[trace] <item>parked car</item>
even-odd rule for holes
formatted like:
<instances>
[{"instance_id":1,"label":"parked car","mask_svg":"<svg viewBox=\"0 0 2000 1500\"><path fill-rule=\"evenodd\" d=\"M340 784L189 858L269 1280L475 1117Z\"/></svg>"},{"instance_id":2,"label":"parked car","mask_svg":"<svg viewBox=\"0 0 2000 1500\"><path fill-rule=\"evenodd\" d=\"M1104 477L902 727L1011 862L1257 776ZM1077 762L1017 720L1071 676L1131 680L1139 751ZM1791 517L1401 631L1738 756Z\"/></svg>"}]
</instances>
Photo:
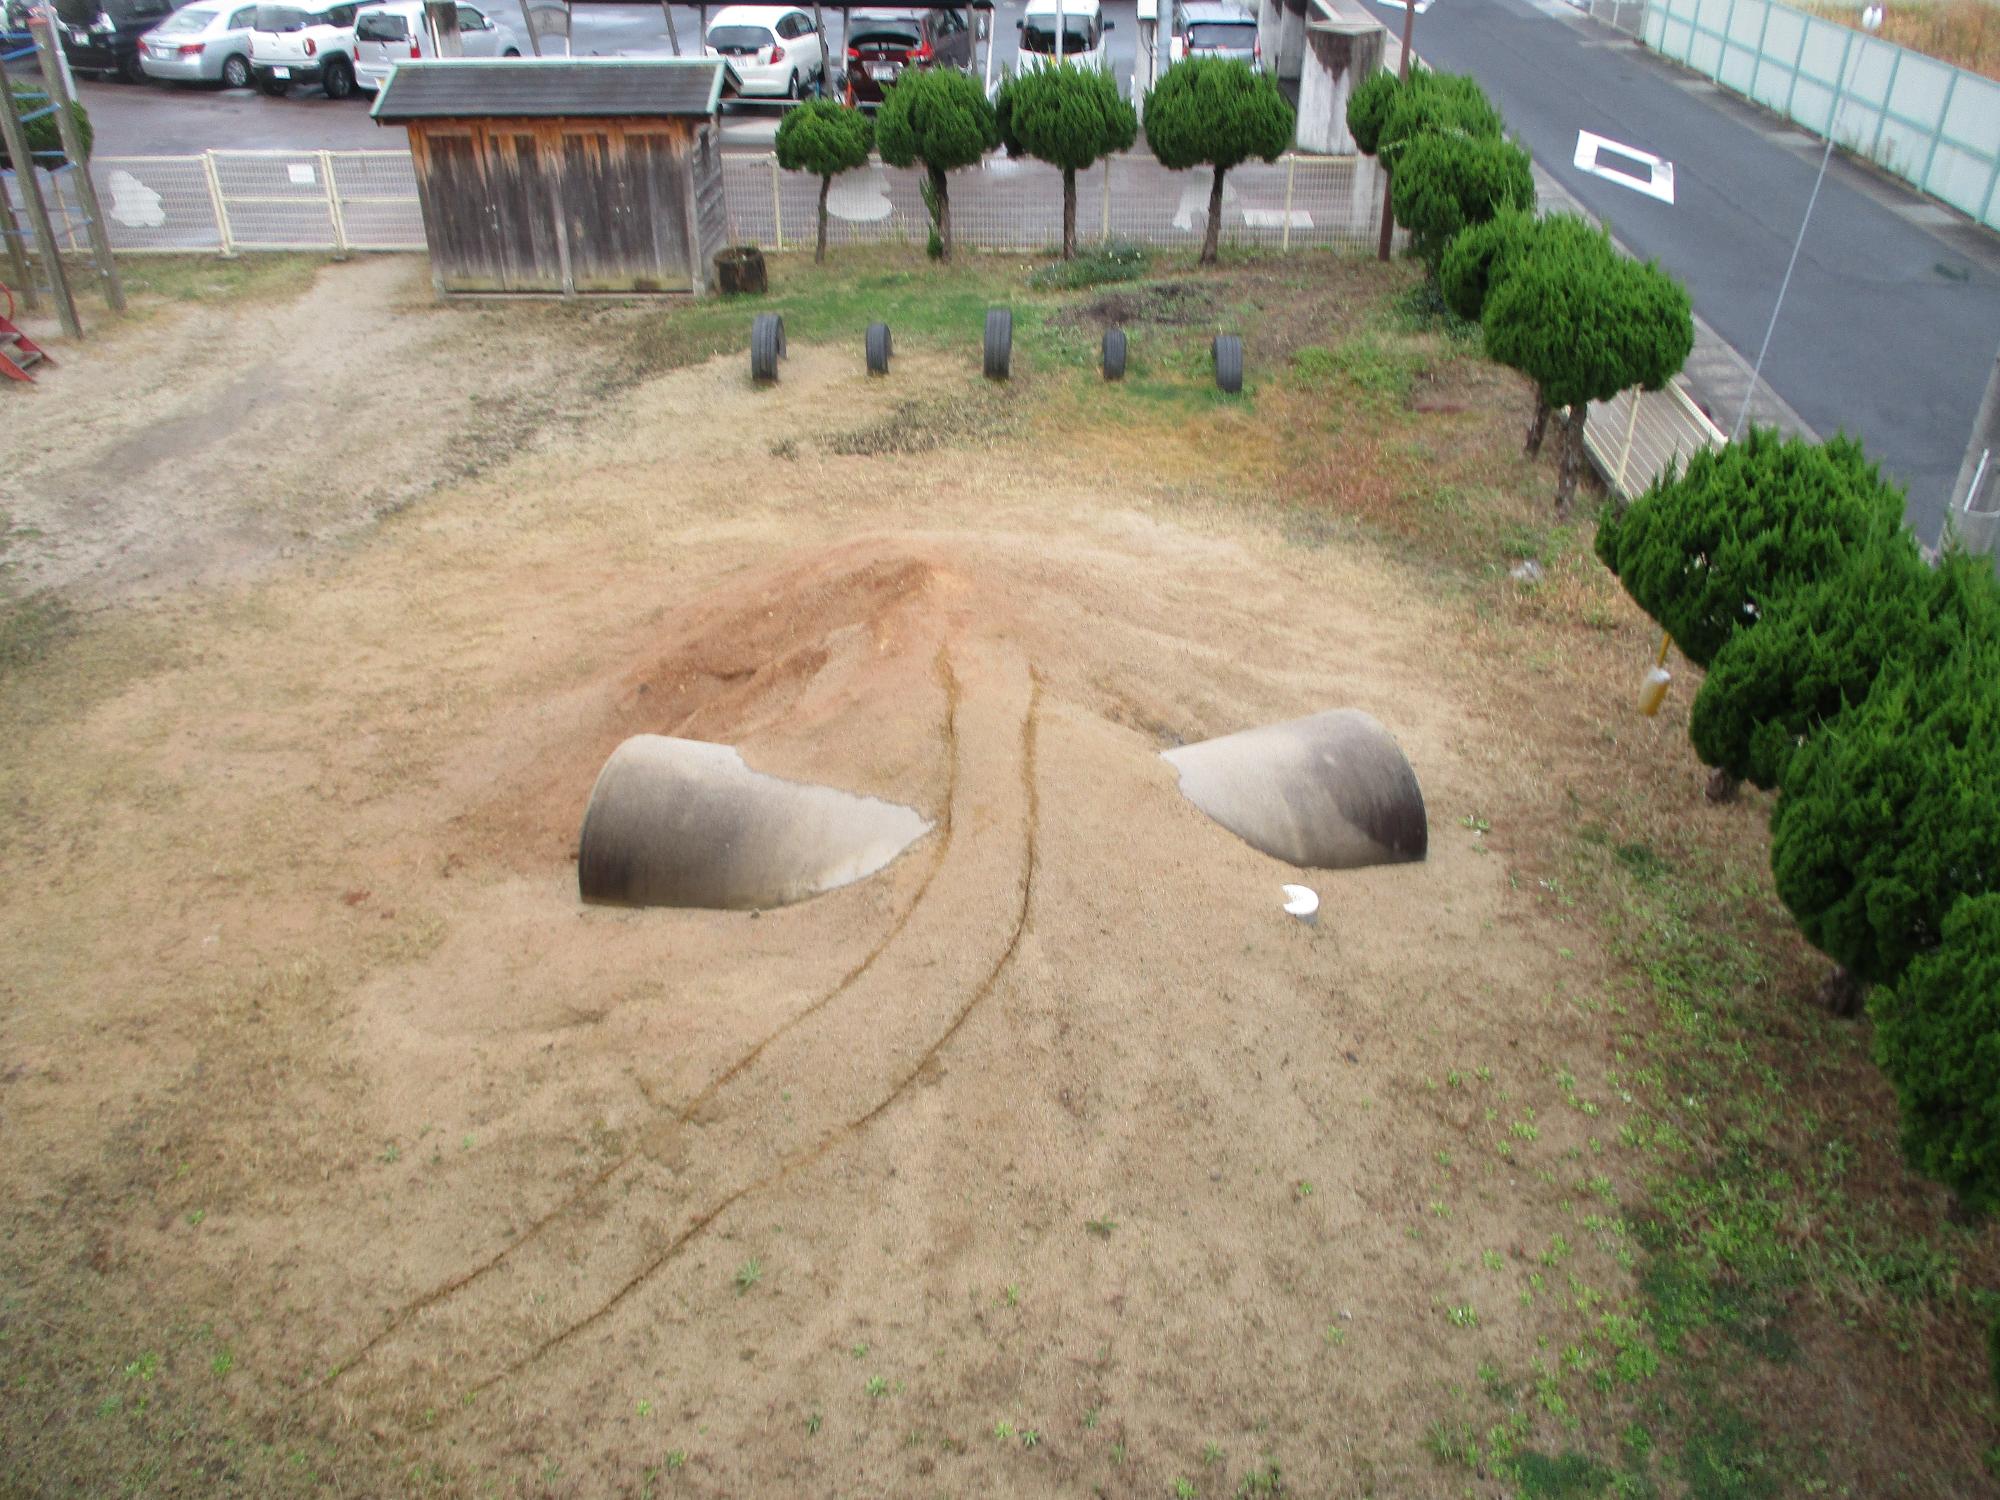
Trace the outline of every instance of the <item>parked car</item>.
<instances>
[{"instance_id":1,"label":"parked car","mask_svg":"<svg viewBox=\"0 0 2000 1500\"><path fill-rule=\"evenodd\" d=\"M782 6L727 5L711 19L704 41L704 55L726 59L740 78L740 95L798 99L807 88L823 82L827 63L827 51L808 11Z\"/></svg>"},{"instance_id":2,"label":"parked car","mask_svg":"<svg viewBox=\"0 0 2000 1500\"><path fill-rule=\"evenodd\" d=\"M1189 56L1234 59L1261 66L1257 19L1249 10L1231 0L1178 0L1173 9L1169 59L1176 64Z\"/></svg>"},{"instance_id":3,"label":"parked car","mask_svg":"<svg viewBox=\"0 0 2000 1500\"><path fill-rule=\"evenodd\" d=\"M846 33L845 97L849 104L880 104L884 90L907 68L949 67L968 71L972 65L973 35L963 11L941 8L858 10L849 15Z\"/></svg>"},{"instance_id":4,"label":"parked car","mask_svg":"<svg viewBox=\"0 0 2000 1500\"><path fill-rule=\"evenodd\" d=\"M145 75L156 80L216 84L229 88L244 88L251 82L250 35L257 8L255 4L193 3L178 11L143 36L139 59Z\"/></svg>"},{"instance_id":5,"label":"parked car","mask_svg":"<svg viewBox=\"0 0 2000 1500\"><path fill-rule=\"evenodd\" d=\"M424 0L392 0L388 3L366 3L356 16L354 61L357 87L368 93L378 92L398 62L436 56L434 37L425 23ZM470 4L456 5L461 55L469 58L522 56L522 44L511 27Z\"/></svg>"},{"instance_id":6,"label":"parked car","mask_svg":"<svg viewBox=\"0 0 2000 1500\"><path fill-rule=\"evenodd\" d=\"M141 37L174 12L173 0L57 0L57 27L72 73L88 77L114 76L135 84L145 78L140 59Z\"/></svg>"},{"instance_id":7,"label":"parked car","mask_svg":"<svg viewBox=\"0 0 2000 1500\"><path fill-rule=\"evenodd\" d=\"M259 4L252 33L252 71L259 88L268 95L281 98L295 85L320 85L329 99L347 99L356 89L354 29L358 5L351 0L326 3Z\"/></svg>"},{"instance_id":8,"label":"parked car","mask_svg":"<svg viewBox=\"0 0 2000 1500\"><path fill-rule=\"evenodd\" d=\"M1103 18L1100 0L1029 0L1024 17L1016 23L1020 30L1016 71L1027 71L1061 62L1102 69L1108 66L1104 35L1115 27ZM1060 45L1057 28L1059 16L1061 24Z\"/></svg>"}]
</instances>

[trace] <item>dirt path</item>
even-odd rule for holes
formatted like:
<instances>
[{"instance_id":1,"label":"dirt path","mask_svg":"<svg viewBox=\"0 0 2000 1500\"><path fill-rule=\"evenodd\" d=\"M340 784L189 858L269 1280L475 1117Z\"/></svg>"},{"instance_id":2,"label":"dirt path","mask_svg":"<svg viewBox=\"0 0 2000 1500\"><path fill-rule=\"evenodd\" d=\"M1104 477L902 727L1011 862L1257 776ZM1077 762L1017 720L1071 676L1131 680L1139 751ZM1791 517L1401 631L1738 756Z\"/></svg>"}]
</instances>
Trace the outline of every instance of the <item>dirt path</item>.
<instances>
[{"instance_id":1,"label":"dirt path","mask_svg":"<svg viewBox=\"0 0 2000 1500\"><path fill-rule=\"evenodd\" d=\"M420 1465L451 1493L492 1481L557 1495L645 1494L649 1469L697 1493L1162 1493L1184 1474L1223 1494L1275 1462L1299 1492L1430 1493L1420 1412L1468 1363L1448 1306L1478 1305L1481 1347L1525 1359L1536 1328L1486 1254L1525 1255L1528 1227L1585 1122L1549 1119L1519 1161L1486 1149L1486 1110L1578 1053L1566 992L1592 982L1588 943L1537 908L1459 820L1554 794L1453 646L1464 621L1416 575L1358 552L1297 547L1194 477L1243 435L1226 414L1053 467L1032 442L866 458L833 451L914 391L978 392L975 366L914 352L872 384L847 351L796 348L779 389L754 391L733 359L670 375L315 556L166 608L115 615L70 670L67 709L15 695L4 845L21 893L0 914L11 969L0 1030L20 1240L90 1282L90 1308L50 1313L107 1361L118 1337L161 1353L176 1391L202 1409L307 1433L327 1468ZM574 896L575 831L595 770L624 735L647 729L739 744L754 768L898 799L938 827L879 878L764 914L582 909ZM1326 902L1315 930L1281 914L1282 867L1208 822L1181 798L1159 748L1342 704L1388 723L1422 777L1433 823L1428 863L1309 877ZM102 437L164 508L85 511L131 544L53 546L44 573L102 587L266 569L279 532L154 460L158 415ZM242 411L224 350L180 378L188 459L322 403L273 383ZM450 339L400 362L376 348L341 375L386 414L413 403L453 354ZM334 503L310 524L339 533L437 477L415 460L367 506ZM37 493L80 484L85 458L28 440ZM382 319L403 292L387 271L340 276ZM110 413L131 400L125 383L71 398ZM1437 1088L1451 1068L1485 1071L1485 1094Z\"/></svg>"}]
</instances>

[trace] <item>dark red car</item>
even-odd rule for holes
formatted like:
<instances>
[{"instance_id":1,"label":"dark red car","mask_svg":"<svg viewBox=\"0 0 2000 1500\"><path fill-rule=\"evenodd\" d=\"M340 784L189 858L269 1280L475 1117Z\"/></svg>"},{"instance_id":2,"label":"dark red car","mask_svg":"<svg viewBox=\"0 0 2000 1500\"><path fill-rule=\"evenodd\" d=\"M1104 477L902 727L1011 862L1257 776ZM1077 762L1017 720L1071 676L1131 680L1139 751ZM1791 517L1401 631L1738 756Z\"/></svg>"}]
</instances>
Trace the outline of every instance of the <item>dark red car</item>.
<instances>
[{"instance_id":1,"label":"dark red car","mask_svg":"<svg viewBox=\"0 0 2000 1500\"><path fill-rule=\"evenodd\" d=\"M965 12L946 8L858 10L851 14L847 27L846 80L845 97L849 104L880 104L884 91L907 68L950 67L968 71L972 64L972 33Z\"/></svg>"}]
</instances>

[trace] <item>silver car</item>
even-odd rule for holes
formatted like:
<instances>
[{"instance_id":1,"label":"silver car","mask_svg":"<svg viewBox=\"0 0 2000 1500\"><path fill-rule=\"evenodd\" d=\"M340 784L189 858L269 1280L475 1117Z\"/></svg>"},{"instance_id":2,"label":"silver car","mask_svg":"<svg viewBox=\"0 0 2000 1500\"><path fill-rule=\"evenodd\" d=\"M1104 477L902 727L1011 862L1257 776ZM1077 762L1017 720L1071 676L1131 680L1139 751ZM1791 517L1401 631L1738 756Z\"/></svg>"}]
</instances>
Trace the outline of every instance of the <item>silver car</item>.
<instances>
[{"instance_id":1,"label":"silver car","mask_svg":"<svg viewBox=\"0 0 2000 1500\"><path fill-rule=\"evenodd\" d=\"M230 88L246 88L251 81L250 34L257 5L197 0L174 14L143 36L139 50L140 65L147 77L168 81L218 84Z\"/></svg>"},{"instance_id":2,"label":"silver car","mask_svg":"<svg viewBox=\"0 0 2000 1500\"><path fill-rule=\"evenodd\" d=\"M1179 62L1190 56L1228 58L1248 62L1254 67L1262 67L1257 18L1244 7L1226 0L1180 0L1174 5L1171 24L1170 61Z\"/></svg>"}]
</instances>

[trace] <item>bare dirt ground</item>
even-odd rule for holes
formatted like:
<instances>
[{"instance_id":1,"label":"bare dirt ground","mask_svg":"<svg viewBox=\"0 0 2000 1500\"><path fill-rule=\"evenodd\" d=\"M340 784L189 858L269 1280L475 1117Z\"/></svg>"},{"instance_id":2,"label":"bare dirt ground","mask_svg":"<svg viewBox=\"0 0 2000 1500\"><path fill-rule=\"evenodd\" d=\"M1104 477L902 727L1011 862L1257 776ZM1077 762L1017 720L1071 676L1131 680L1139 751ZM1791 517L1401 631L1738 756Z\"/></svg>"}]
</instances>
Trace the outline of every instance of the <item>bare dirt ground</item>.
<instances>
[{"instance_id":1,"label":"bare dirt ground","mask_svg":"<svg viewBox=\"0 0 2000 1500\"><path fill-rule=\"evenodd\" d=\"M242 363L286 305L175 312L71 361L44 389L93 422L83 444L12 426L0 438L24 577L75 583L105 607L54 661L6 683L0 1073L10 1343L26 1391L12 1471L28 1492L390 1492L616 1495L1250 1493L1274 1472L1297 1494L1456 1495L1472 1481L1438 1465L1430 1416L1479 1360L1521 1366L1570 1314L1519 1290L1623 1115L1597 1010L1615 965L1517 846L1571 814L1570 749L1595 732L1599 632L1503 637L1426 567L1270 509L1281 470L1251 410L1146 408L1099 442L1049 444L1082 422L1051 373L987 388L974 351L904 353L889 381L868 381L856 349L795 345L780 386L755 390L737 356L619 388L611 364L580 374L558 313L433 308L409 264L328 268L301 299L373 332L311 380ZM937 827L880 877L763 914L582 908L574 890L575 835L594 773L622 737L645 730L734 743L755 768L908 802ZM1282 915L1279 866L1183 802L1161 747L1345 704L1387 723L1422 778L1433 827L1427 863L1308 877L1326 904L1313 930ZM530 444L480 457L423 440L427 402L505 403L510 392L556 412ZM914 391L977 415L946 449L873 453ZM1613 1307L1634 1288L1630 1259L1580 1232L1563 1268ZM1667 720L1626 730L1629 787L1688 759ZM348 444L339 464L231 456L285 431ZM1454 442L1510 431L1511 406L1472 393ZM1534 1106L1564 1076L1590 1109Z\"/></svg>"}]
</instances>

